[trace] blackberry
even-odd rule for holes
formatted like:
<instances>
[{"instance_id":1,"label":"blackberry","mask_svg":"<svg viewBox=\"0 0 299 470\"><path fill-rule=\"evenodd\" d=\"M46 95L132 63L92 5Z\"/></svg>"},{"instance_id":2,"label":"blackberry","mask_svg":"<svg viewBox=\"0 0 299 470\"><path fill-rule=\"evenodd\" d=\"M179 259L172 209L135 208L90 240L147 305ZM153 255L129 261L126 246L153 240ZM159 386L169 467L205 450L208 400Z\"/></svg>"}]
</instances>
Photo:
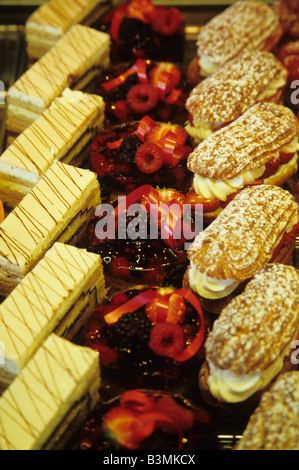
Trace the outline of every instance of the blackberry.
<instances>
[{"instance_id":1,"label":"blackberry","mask_svg":"<svg viewBox=\"0 0 299 470\"><path fill-rule=\"evenodd\" d=\"M147 347L149 340L151 328L151 322L143 310L138 310L134 312L125 314L114 325L106 327L104 332L108 340L109 346L130 354L135 354Z\"/></svg>"},{"instance_id":2,"label":"blackberry","mask_svg":"<svg viewBox=\"0 0 299 470\"><path fill-rule=\"evenodd\" d=\"M118 153L120 159L133 163L135 162L135 155L137 151L141 144L140 140L136 134L133 134L124 139L123 140L119 148Z\"/></svg>"}]
</instances>

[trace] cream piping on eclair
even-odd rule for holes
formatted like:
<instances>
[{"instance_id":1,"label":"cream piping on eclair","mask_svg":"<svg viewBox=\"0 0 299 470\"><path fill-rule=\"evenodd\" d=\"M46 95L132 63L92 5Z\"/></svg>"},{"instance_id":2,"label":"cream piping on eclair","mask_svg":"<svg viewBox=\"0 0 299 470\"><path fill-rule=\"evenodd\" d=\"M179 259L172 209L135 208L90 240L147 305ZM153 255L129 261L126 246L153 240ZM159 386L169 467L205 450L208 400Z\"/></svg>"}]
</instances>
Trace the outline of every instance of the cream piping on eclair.
<instances>
[{"instance_id":1,"label":"cream piping on eclair","mask_svg":"<svg viewBox=\"0 0 299 470\"><path fill-rule=\"evenodd\" d=\"M203 177L198 174L194 174L193 185L195 191L199 197L210 200L218 199L222 201L226 201L227 197L242 188L247 184L252 183L261 177L265 171L266 167L263 164L261 167L246 171L237 175L233 178L228 180L217 180ZM263 180L264 184L272 184L273 180L278 179L286 172L288 172L292 168L296 171L298 164L298 155L297 151L298 147L298 139L294 138L291 143L284 146L280 149L281 152L290 153L294 153L294 155L290 161L280 165L274 174ZM277 152L277 158L279 158L279 152Z\"/></svg>"},{"instance_id":2,"label":"cream piping on eclair","mask_svg":"<svg viewBox=\"0 0 299 470\"><path fill-rule=\"evenodd\" d=\"M291 341L282 353L268 368L263 371L253 371L247 374L241 375L236 374L230 370L223 370L216 367L212 362L208 362L210 373L207 380L209 389L212 394L218 401L234 403L244 401L256 392L265 388L279 373L282 369L284 364L284 358L289 355L291 348Z\"/></svg>"}]
</instances>

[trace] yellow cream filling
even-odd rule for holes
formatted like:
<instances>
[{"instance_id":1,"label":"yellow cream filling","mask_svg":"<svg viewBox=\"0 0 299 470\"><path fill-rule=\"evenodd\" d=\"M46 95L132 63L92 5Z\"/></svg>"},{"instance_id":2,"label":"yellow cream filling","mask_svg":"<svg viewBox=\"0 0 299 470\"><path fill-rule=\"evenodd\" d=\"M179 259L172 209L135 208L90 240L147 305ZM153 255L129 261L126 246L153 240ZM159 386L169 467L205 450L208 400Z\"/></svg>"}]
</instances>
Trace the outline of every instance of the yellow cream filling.
<instances>
[{"instance_id":1,"label":"yellow cream filling","mask_svg":"<svg viewBox=\"0 0 299 470\"><path fill-rule=\"evenodd\" d=\"M278 374L282 370L284 363L284 359L290 352L290 342L281 355L264 371L253 371L250 373L242 375L238 375L229 370L223 370L216 367L211 363L209 363L210 373L208 380L209 391L218 401L234 403L241 402L252 396L256 392L265 388Z\"/></svg>"},{"instance_id":2,"label":"yellow cream filling","mask_svg":"<svg viewBox=\"0 0 299 470\"><path fill-rule=\"evenodd\" d=\"M200 70L200 75L203 77L208 77L208 76L213 74L218 71L219 67L214 64L204 55L199 51L197 51L199 56L198 63Z\"/></svg>"},{"instance_id":3,"label":"yellow cream filling","mask_svg":"<svg viewBox=\"0 0 299 470\"><path fill-rule=\"evenodd\" d=\"M189 283L192 290L197 293L201 296L207 299L215 299L222 298L228 295L236 289L236 288L241 282L230 279L218 279L207 276L205 273L201 273L197 268L192 261L190 261L189 278Z\"/></svg>"},{"instance_id":4,"label":"yellow cream filling","mask_svg":"<svg viewBox=\"0 0 299 470\"><path fill-rule=\"evenodd\" d=\"M260 178L263 174L265 170L265 165L258 168L246 171L229 180L217 180L203 177L198 174L194 174L193 183L194 188L199 197L210 200L217 199L225 202L228 196L238 190L244 187L245 184L251 183ZM283 152L290 153L295 152L293 158L288 162L279 166L278 170L272 175L264 179L264 184L272 184L276 179L280 179L286 173L288 173L292 167L295 172L298 166L298 155L296 151L298 144L297 139L294 139L291 144L285 146L280 150ZM277 158L279 158L279 152L277 152Z\"/></svg>"},{"instance_id":5,"label":"yellow cream filling","mask_svg":"<svg viewBox=\"0 0 299 470\"><path fill-rule=\"evenodd\" d=\"M188 274L189 280L189 284L192 290L197 293L201 296L207 299L217 299L225 297L234 291L237 287L242 281L239 281L231 279L219 279L210 277L205 273L200 272L195 265L191 259ZM298 223L298 214L294 214L293 218L292 218L285 229L285 233L290 233L295 225ZM275 244L274 249L278 246L284 234L282 234L278 239Z\"/></svg>"}]
</instances>

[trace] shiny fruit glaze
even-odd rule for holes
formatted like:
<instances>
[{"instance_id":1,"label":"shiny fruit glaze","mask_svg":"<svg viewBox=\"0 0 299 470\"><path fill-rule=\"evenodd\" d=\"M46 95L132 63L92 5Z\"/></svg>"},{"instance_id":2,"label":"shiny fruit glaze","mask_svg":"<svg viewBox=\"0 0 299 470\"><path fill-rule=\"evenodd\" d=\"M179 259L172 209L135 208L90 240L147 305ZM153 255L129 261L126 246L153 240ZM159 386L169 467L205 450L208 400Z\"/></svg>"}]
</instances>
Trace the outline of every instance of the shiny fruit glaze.
<instances>
[{"instance_id":1,"label":"shiny fruit glaze","mask_svg":"<svg viewBox=\"0 0 299 470\"><path fill-rule=\"evenodd\" d=\"M69 448L77 450L128 450L177 451L200 450L220 450L215 430L215 424L210 414L198 405L196 406L179 394L174 394L146 389L133 389L125 392L106 403L99 404L97 408L92 412L69 444Z\"/></svg>"},{"instance_id":2,"label":"shiny fruit glaze","mask_svg":"<svg viewBox=\"0 0 299 470\"><path fill-rule=\"evenodd\" d=\"M177 164L173 165L164 160L162 164L150 173L144 172L136 163L135 157L138 149L144 144L136 134L139 123L133 122L116 126L98 135L92 143L90 153L91 167L97 174L105 187L109 188L111 194L121 192L127 194L140 186L153 183L160 187L171 187L185 192L189 189L191 182L191 174L186 166L187 157L192 149L192 142L188 140L185 145L178 148L182 153ZM113 148L114 143L120 143Z\"/></svg>"}]
</instances>

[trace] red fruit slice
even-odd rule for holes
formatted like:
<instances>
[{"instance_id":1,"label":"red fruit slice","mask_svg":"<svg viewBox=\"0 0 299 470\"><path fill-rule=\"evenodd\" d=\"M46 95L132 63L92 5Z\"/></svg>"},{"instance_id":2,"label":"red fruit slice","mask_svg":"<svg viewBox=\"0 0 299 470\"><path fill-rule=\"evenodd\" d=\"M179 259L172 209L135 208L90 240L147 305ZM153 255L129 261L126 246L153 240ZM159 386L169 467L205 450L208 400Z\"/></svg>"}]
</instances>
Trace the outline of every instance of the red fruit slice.
<instances>
[{"instance_id":1,"label":"red fruit slice","mask_svg":"<svg viewBox=\"0 0 299 470\"><path fill-rule=\"evenodd\" d=\"M133 409L139 412L148 412L153 410L154 406L155 400L153 396L149 396L141 391L137 390L128 390L122 394L120 401L121 405L127 408Z\"/></svg>"},{"instance_id":2,"label":"red fruit slice","mask_svg":"<svg viewBox=\"0 0 299 470\"><path fill-rule=\"evenodd\" d=\"M140 171L147 174L153 173L159 170L163 163L163 155L161 150L156 144L152 143L145 143L139 147L136 153L135 157L135 161Z\"/></svg>"},{"instance_id":3,"label":"red fruit slice","mask_svg":"<svg viewBox=\"0 0 299 470\"><path fill-rule=\"evenodd\" d=\"M277 170L280 164L280 159L278 158L272 160L265 165L266 167L265 171L262 176L264 178L266 178L274 174Z\"/></svg>"},{"instance_id":4,"label":"red fruit slice","mask_svg":"<svg viewBox=\"0 0 299 470\"><path fill-rule=\"evenodd\" d=\"M134 111L141 114L145 114L149 111L155 107L158 102L159 98L158 90L150 84L141 83L136 85L131 88L127 95L127 103L130 108Z\"/></svg>"},{"instance_id":5,"label":"red fruit slice","mask_svg":"<svg viewBox=\"0 0 299 470\"><path fill-rule=\"evenodd\" d=\"M161 303L161 298L157 296L152 299L146 306L145 310L146 314L151 321L156 323L159 322L164 322L167 320L168 306L168 299L165 299L165 302Z\"/></svg>"},{"instance_id":6,"label":"red fruit slice","mask_svg":"<svg viewBox=\"0 0 299 470\"><path fill-rule=\"evenodd\" d=\"M165 322L161 322L154 325L151 331L149 345L150 349L156 354L160 356L167 357L172 357L178 354L183 350L184 346L184 335L181 326L176 323Z\"/></svg>"},{"instance_id":7,"label":"red fruit slice","mask_svg":"<svg viewBox=\"0 0 299 470\"><path fill-rule=\"evenodd\" d=\"M193 412L177 404L173 398L168 396L160 397L157 402L156 406L156 410L163 413L173 419L174 422L178 428L184 431L190 428L193 424Z\"/></svg>"},{"instance_id":8,"label":"red fruit slice","mask_svg":"<svg viewBox=\"0 0 299 470\"><path fill-rule=\"evenodd\" d=\"M165 81L166 73L167 77L165 89L165 94L167 94L179 84L181 79L181 71L174 64L166 62L161 62L152 69L149 74L149 80L152 85L157 88L159 86Z\"/></svg>"},{"instance_id":9,"label":"red fruit slice","mask_svg":"<svg viewBox=\"0 0 299 470\"><path fill-rule=\"evenodd\" d=\"M146 142L155 143L159 144L160 140L162 144L164 143L168 133L171 132L176 135L176 146L183 145L185 144L187 138L187 134L185 130L181 127L174 124L168 123L158 123L147 133L146 138Z\"/></svg>"},{"instance_id":10,"label":"red fruit slice","mask_svg":"<svg viewBox=\"0 0 299 470\"><path fill-rule=\"evenodd\" d=\"M169 302L169 304L167 316L167 321L171 322L172 323L179 323L183 322L185 317L186 307L184 298L180 295L174 292L174 293L170 295Z\"/></svg>"},{"instance_id":11,"label":"red fruit slice","mask_svg":"<svg viewBox=\"0 0 299 470\"><path fill-rule=\"evenodd\" d=\"M280 162L280 164L284 164L289 162L293 157L294 155L294 151L293 153L281 152L280 153L280 158L279 156Z\"/></svg>"},{"instance_id":12,"label":"red fruit slice","mask_svg":"<svg viewBox=\"0 0 299 470\"><path fill-rule=\"evenodd\" d=\"M221 201L216 199L214 200L210 200L204 199L199 197L195 191L196 190L191 190L186 196L185 200L185 204L189 204L192 206L198 205L202 205L203 207L203 212L213 212L218 209L221 205Z\"/></svg>"},{"instance_id":13,"label":"red fruit slice","mask_svg":"<svg viewBox=\"0 0 299 470\"><path fill-rule=\"evenodd\" d=\"M153 31L157 33L162 35L169 36L175 34L179 29L182 23L182 17L180 12L177 8L169 7L171 8L165 7L161 7L157 9L157 12L151 23Z\"/></svg>"},{"instance_id":14,"label":"red fruit slice","mask_svg":"<svg viewBox=\"0 0 299 470\"><path fill-rule=\"evenodd\" d=\"M180 204L182 207L185 201L185 197L182 193L178 191L173 189L164 188L162 189L158 189L159 195L159 199L158 204L173 202L179 204Z\"/></svg>"},{"instance_id":15,"label":"red fruit slice","mask_svg":"<svg viewBox=\"0 0 299 470\"><path fill-rule=\"evenodd\" d=\"M120 406L112 409L108 412L104 418L103 423L104 428L110 433L118 444L118 445L131 450L138 448L139 443L134 434L134 429L133 424L138 414L136 411Z\"/></svg>"}]
</instances>

